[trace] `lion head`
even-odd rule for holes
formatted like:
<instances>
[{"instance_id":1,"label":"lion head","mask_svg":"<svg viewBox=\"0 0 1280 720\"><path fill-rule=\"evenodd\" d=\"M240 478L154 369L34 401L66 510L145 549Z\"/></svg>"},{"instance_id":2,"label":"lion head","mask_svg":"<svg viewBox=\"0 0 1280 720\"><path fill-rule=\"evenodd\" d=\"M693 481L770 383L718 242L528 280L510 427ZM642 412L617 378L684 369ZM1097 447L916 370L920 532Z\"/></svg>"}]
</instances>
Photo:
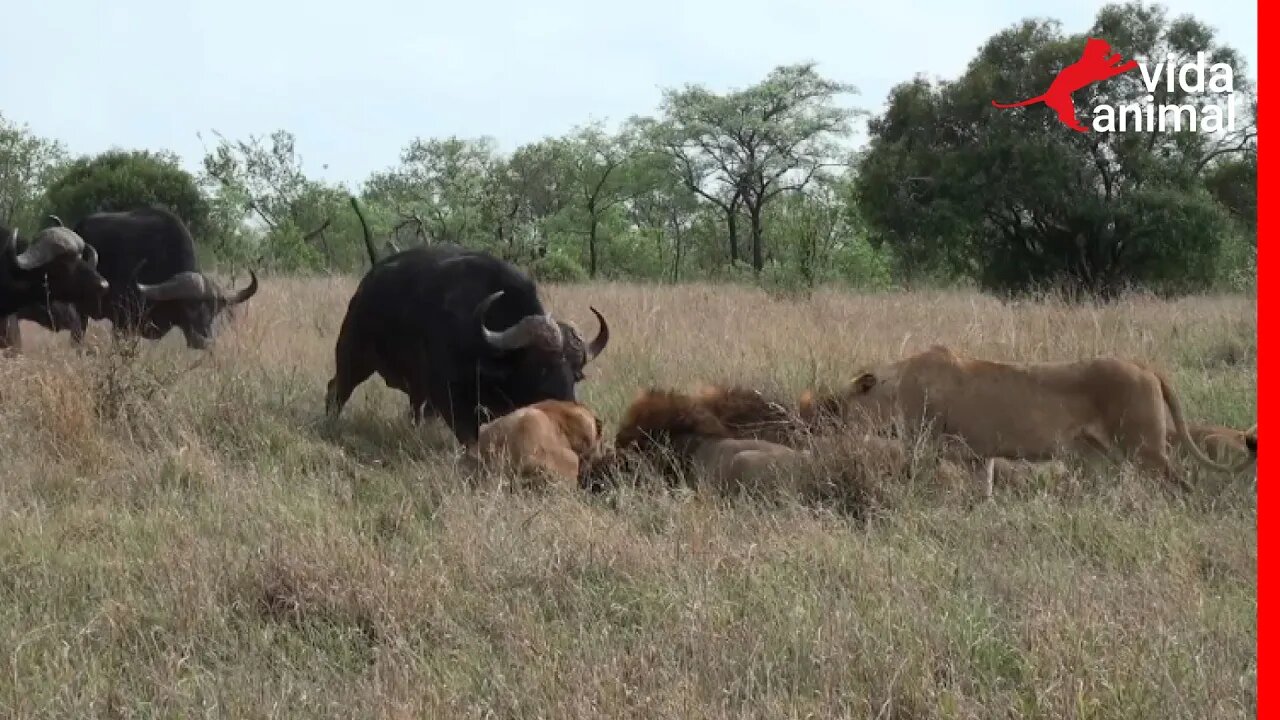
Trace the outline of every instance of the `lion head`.
<instances>
[{"instance_id":1,"label":"lion head","mask_svg":"<svg viewBox=\"0 0 1280 720\"><path fill-rule=\"evenodd\" d=\"M820 393L815 390L807 390L799 400L797 414L804 423L813 430L856 427L865 429L890 427L896 407L896 384L891 371L882 368L861 373L854 379L839 389Z\"/></svg>"}]
</instances>

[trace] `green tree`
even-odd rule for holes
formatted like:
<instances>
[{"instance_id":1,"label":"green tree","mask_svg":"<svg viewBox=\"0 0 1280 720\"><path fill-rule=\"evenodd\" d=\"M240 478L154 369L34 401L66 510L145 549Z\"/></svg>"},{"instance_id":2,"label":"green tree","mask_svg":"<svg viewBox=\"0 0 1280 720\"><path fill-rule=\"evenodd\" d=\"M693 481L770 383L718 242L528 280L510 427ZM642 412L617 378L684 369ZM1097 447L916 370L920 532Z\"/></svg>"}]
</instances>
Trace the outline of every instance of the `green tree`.
<instances>
[{"instance_id":1,"label":"green tree","mask_svg":"<svg viewBox=\"0 0 1280 720\"><path fill-rule=\"evenodd\" d=\"M667 153L649 151L639 154L630 169L633 191L624 203L631 231L638 234L644 242L651 243L656 267L649 277L665 277L672 282L680 282L690 246L694 239L693 229L700 212L698 197L682 180L680 165Z\"/></svg>"},{"instance_id":2,"label":"green tree","mask_svg":"<svg viewBox=\"0 0 1280 720\"><path fill-rule=\"evenodd\" d=\"M668 112L668 117L661 122L645 119L641 121L646 140L652 146L667 154L671 160L673 169L683 186L719 215L724 222L727 252L726 261L730 268L741 259L739 224L743 198L742 188L730 181L717 165L710 152L692 138L691 123L682 123L670 117L672 113Z\"/></svg>"},{"instance_id":3,"label":"green tree","mask_svg":"<svg viewBox=\"0 0 1280 720\"><path fill-rule=\"evenodd\" d=\"M400 218L396 226L396 235L407 229L415 242L422 243L448 242L474 246L489 244L494 234L485 227L493 212L486 205L494 189L491 179L500 161L493 138L469 139L451 137L443 139L416 139L402 152L400 166L375 175L366 183L365 196L394 208Z\"/></svg>"},{"instance_id":4,"label":"green tree","mask_svg":"<svg viewBox=\"0 0 1280 720\"><path fill-rule=\"evenodd\" d=\"M776 204L770 220L780 230L779 259L809 287L834 277L834 257L838 246L849 234L847 207L841 200L831 179L820 178L804 193L797 193L784 198Z\"/></svg>"},{"instance_id":5,"label":"green tree","mask_svg":"<svg viewBox=\"0 0 1280 720\"><path fill-rule=\"evenodd\" d=\"M232 219L237 230L247 223L262 228L260 258L283 268L355 267L360 265L363 252L357 221L348 205L349 194L344 188L327 185L307 177L293 135L281 129L265 138L251 136L246 140L230 140L219 135L219 144L204 157L204 182L222 205L239 210L239 217Z\"/></svg>"},{"instance_id":6,"label":"green tree","mask_svg":"<svg viewBox=\"0 0 1280 720\"><path fill-rule=\"evenodd\" d=\"M891 283L891 269L887 257L870 246L856 207L849 202L851 178L846 174L835 176L824 173L817 176L804 193L790 194L779 199L770 210L769 222L777 237L774 271L775 281L812 288L831 282L865 288L881 288Z\"/></svg>"},{"instance_id":7,"label":"green tree","mask_svg":"<svg viewBox=\"0 0 1280 720\"><path fill-rule=\"evenodd\" d=\"M520 146L510 157L493 163L490 167L484 194L484 223L491 229L496 244L506 259L516 262L533 261L546 257L549 241L547 227L548 221L562 211L569 200L565 189L560 144L549 139Z\"/></svg>"},{"instance_id":8,"label":"green tree","mask_svg":"<svg viewBox=\"0 0 1280 720\"><path fill-rule=\"evenodd\" d=\"M838 154L836 140L848 134L855 110L836 106L836 96L857 91L852 86L828 80L818 74L812 62L775 68L759 85L721 95L695 85L664 93L663 108L670 131L663 142L683 167L688 186L724 211L730 228L731 255L736 261L736 208L740 205L748 217L752 248L751 265L757 274L762 270L766 255L763 220L766 206L782 193L802 191L821 168L836 163Z\"/></svg>"},{"instance_id":9,"label":"green tree","mask_svg":"<svg viewBox=\"0 0 1280 720\"><path fill-rule=\"evenodd\" d=\"M991 37L959 80L934 83L920 78L893 89L887 111L870 123L871 140L860 164L856 196L877 242L889 242L910 272L938 269L978 277L989 289L1022 291L1054 284L1105 296L1133 284L1185 288L1200 286L1212 278L1225 227L1223 212L1205 191L1204 172L1226 158L1246 152L1256 144L1252 95L1237 52L1218 43L1209 28L1187 16L1170 20L1162 8L1133 3L1103 7L1088 35L1063 35L1057 22L1031 19ZM1051 109L1037 106L1016 110L996 110L991 99L1035 97L1057 70L1076 60L1087 37L1105 37L1127 57L1194 58L1197 50L1234 67L1240 114L1236 131L1216 134L1181 129L1082 134L1063 127ZM1137 103L1148 95L1140 73L1133 72L1085 88L1074 95L1079 111L1106 103L1115 106ZM1220 101L1215 96L1190 94L1161 86L1154 100L1161 104L1204 104Z\"/></svg>"},{"instance_id":10,"label":"green tree","mask_svg":"<svg viewBox=\"0 0 1280 720\"><path fill-rule=\"evenodd\" d=\"M628 175L627 167L638 152L634 133L627 127L615 135L610 135L597 123L575 129L568 137L560 141L559 156L564 168L564 189L572 205L583 217L588 254L588 275L592 278L598 276L600 229L604 216L638 190L627 181L638 179Z\"/></svg>"},{"instance_id":11,"label":"green tree","mask_svg":"<svg viewBox=\"0 0 1280 720\"><path fill-rule=\"evenodd\" d=\"M0 113L0 224L12 227L32 229L40 224L38 215L41 196L45 187L66 160L65 150L59 142L38 137L28 127L6 120Z\"/></svg>"},{"instance_id":12,"label":"green tree","mask_svg":"<svg viewBox=\"0 0 1280 720\"><path fill-rule=\"evenodd\" d=\"M93 157L83 157L69 164L47 188L43 200L44 214L56 214L70 225L90 214L102 211L121 211L150 206L163 207L175 213L187 226L196 238L200 238L208 227L209 205L192 175L181 167L177 156L166 152L112 150Z\"/></svg>"},{"instance_id":13,"label":"green tree","mask_svg":"<svg viewBox=\"0 0 1280 720\"><path fill-rule=\"evenodd\" d=\"M1256 244L1257 214L1257 151L1255 143L1246 152L1226 158L1209 166L1206 171L1205 184L1210 193L1251 236Z\"/></svg>"}]
</instances>

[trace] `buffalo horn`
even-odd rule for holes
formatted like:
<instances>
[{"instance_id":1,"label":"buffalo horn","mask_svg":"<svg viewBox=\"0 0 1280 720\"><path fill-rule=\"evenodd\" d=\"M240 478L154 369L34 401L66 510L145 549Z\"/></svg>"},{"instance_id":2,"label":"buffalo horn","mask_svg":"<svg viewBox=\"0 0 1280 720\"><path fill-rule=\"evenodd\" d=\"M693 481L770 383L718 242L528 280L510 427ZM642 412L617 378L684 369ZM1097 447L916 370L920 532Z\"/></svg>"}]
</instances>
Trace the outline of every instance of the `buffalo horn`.
<instances>
[{"instance_id":1,"label":"buffalo horn","mask_svg":"<svg viewBox=\"0 0 1280 720\"><path fill-rule=\"evenodd\" d=\"M477 309L477 313L484 339L489 346L497 350L507 351L522 348L533 342L541 330L550 330L554 336L556 345L562 343L559 326L547 315L531 315L523 318L513 326L501 332L495 332L488 329L484 324L483 318L490 305L502 295L504 291L497 291L486 298Z\"/></svg>"},{"instance_id":2,"label":"buffalo horn","mask_svg":"<svg viewBox=\"0 0 1280 720\"><path fill-rule=\"evenodd\" d=\"M187 271L176 274L162 283L151 285L139 283L135 286L146 299L159 302L173 300L194 300L205 299L216 295L217 291L207 279L199 272Z\"/></svg>"},{"instance_id":3,"label":"buffalo horn","mask_svg":"<svg viewBox=\"0 0 1280 720\"><path fill-rule=\"evenodd\" d=\"M79 256L83 252L85 244L79 235L65 227L51 227L40 231L27 249L16 257L17 266L23 270L31 270L46 265L56 257L67 254Z\"/></svg>"},{"instance_id":4,"label":"buffalo horn","mask_svg":"<svg viewBox=\"0 0 1280 720\"><path fill-rule=\"evenodd\" d=\"M607 345L610 337L608 325L604 317L595 307L588 306L599 322L599 329L597 334L593 340L589 343L587 357L587 361L590 362L603 352Z\"/></svg>"},{"instance_id":5,"label":"buffalo horn","mask_svg":"<svg viewBox=\"0 0 1280 720\"><path fill-rule=\"evenodd\" d=\"M231 297L227 299L228 304L235 305L242 303L246 301L256 294L258 287L258 280L254 271L251 269L249 270L251 278L249 285L245 288L239 291Z\"/></svg>"}]
</instances>

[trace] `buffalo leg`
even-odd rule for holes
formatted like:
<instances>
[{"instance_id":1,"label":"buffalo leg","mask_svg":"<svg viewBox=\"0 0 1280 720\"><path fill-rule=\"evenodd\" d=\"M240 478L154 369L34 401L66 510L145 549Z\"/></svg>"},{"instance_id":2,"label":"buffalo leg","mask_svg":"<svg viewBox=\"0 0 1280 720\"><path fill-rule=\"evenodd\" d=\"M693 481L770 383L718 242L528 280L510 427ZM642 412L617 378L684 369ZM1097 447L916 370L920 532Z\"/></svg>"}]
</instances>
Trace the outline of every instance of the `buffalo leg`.
<instances>
[{"instance_id":1,"label":"buffalo leg","mask_svg":"<svg viewBox=\"0 0 1280 720\"><path fill-rule=\"evenodd\" d=\"M55 302L49 304L46 309L50 323L50 329L56 332L67 329L71 335L73 343L77 345L82 344L88 319L74 306L66 303Z\"/></svg>"},{"instance_id":2,"label":"buffalo leg","mask_svg":"<svg viewBox=\"0 0 1280 720\"><path fill-rule=\"evenodd\" d=\"M431 393L430 402L443 416L446 423L450 426L459 442L465 447L469 447L478 440L479 422L476 412L477 400L474 389L465 389L454 383L441 383Z\"/></svg>"},{"instance_id":3,"label":"buffalo leg","mask_svg":"<svg viewBox=\"0 0 1280 720\"><path fill-rule=\"evenodd\" d=\"M326 396L326 414L331 418L336 418L341 412L356 387L365 381L373 372L373 368L364 362L363 353L344 353L338 352L336 360L336 373L328 382Z\"/></svg>"},{"instance_id":4,"label":"buffalo leg","mask_svg":"<svg viewBox=\"0 0 1280 720\"><path fill-rule=\"evenodd\" d=\"M404 362L402 369L405 385L402 390L408 394L410 405L409 412L411 422L415 425L419 424L430 415L435 413L430 403L429 383L424 386L423 379L429 376L429 368L445 369L450 366L442 361L431 357L432 354L426 345L421 343L413 346Z\"/></svg>"},{"instance_id":5,"label":"buffalo leg","mask_svg":"<svg viewBox=\"0 0 1280 720\"><path fill-rule=\"evenodd\" d=\"M18 353L21 349L21 332L18 316L15 314L4 317L0 324L0 349L10 349Z\"/></svg>"},{"instance_id":6,"label":"buffalo leg","mask_svg":"<svg viewBox=\"0 0 1280 720\"><path fill-rule=\"evenodd\" d=\"M88 319L73 307L68 305L54 306L58 329L68 329L73 345L83 350L87 327Z\"/></svg>"},{"instance_id":7,"label":"buffalo leg","mask_svg":"<svg viewBox=\"0 0 1280 720\"><path fill-rule=\"evenodd\" d=\"M87 319L78 316L69 328L73 343L77 345L82 345L86 336L87 324Z\"/></svg>"}]
</instances>

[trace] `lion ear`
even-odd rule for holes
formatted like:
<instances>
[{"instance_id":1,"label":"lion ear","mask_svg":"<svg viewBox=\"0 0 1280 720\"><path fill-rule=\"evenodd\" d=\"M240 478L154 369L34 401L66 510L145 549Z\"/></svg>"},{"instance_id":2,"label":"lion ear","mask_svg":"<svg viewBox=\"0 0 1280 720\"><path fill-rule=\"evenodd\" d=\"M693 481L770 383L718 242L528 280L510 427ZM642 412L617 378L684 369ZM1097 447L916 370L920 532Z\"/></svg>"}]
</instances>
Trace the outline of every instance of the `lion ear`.
<instances>
[{"instance_id":1,"label":"lion ear","mask_svg":"<svg viewBox=\"0 0 1280 720\"><path fill-rule=\"evenodd\" d=\"M853 383L854 390L859 394L863 394L868 392L875 387L878 381L874 374L868 372L862 374L855 379Z\"/></svg>"}]
</instances>

